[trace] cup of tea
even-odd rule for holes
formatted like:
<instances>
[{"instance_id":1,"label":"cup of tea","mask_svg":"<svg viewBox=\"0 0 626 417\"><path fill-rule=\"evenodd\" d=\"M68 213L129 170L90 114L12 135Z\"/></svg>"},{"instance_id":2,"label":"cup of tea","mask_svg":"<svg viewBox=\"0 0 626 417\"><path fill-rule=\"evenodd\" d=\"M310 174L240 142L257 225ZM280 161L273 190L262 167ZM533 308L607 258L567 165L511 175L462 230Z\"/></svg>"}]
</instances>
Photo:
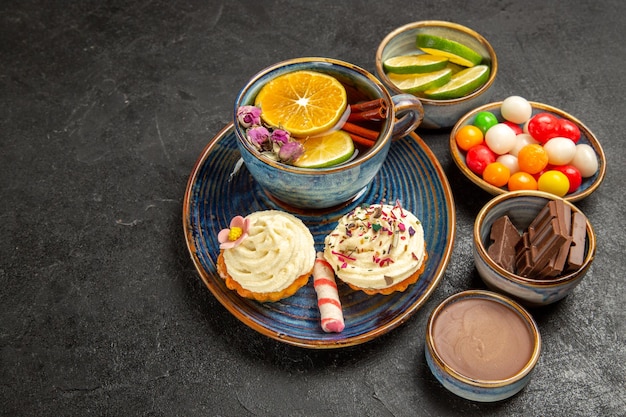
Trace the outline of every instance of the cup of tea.
<instances>
[{"instance_id":1,"label":"cup of tea","mask_svg":"<svg viewBox=\"0 0 626 417\"><path fill-rule=\"evenodd\" d=\"M376 77L356 65L330 58L307 57L282 61L255 74L240 92L235 101L233 119L238 148L247 169L268 196L283 206L300 210L326 209L350 203L359 198L383 165L393 139L405 136L418 127L424 116L423 108L419 99L409 94L391 95ZM341 136L338 142L344 143L348 135L352 139L353 153L337 163L313 167L298 162L309 145L323 155L319 148L326 138L333 134ZM269 84L294 83L293 89L308 90L301 83L315 83L319 77L330 85L329 90L323 90L310 100L302 94L289 100L296 110L287 109L278 114L284 119L276 119L276 109L269 107L277 100L267 100L268 94L278 94L263 88ZM318 117L311 112L327 105L340 116L336 121L330 118L328 127L319 122L320 128L299 129L290 127L291 117L298 113L297 104L309 104L302 117ZM283 145L288 142L293 143L288 152ZM278 138L273 142L268 140L268 136ZM342 103L336 104L332 101L341 99Z\"/></svg>"}]
</instances>

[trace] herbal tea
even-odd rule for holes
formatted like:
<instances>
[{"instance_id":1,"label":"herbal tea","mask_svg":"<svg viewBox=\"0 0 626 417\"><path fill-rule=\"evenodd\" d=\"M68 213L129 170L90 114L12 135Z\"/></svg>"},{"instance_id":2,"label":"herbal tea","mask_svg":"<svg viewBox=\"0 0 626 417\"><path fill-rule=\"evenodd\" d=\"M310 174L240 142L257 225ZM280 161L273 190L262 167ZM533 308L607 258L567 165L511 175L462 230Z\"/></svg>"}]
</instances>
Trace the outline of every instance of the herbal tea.
<instances>
[{"instance_id":1,"label":"herbal tea","mask_svg":"<svg viewBox=\"0 0 626 417\"><path fill-rule=\"evenodd\" d=\"M338 165L351 160L365 153L378 139L388 112L387 103L381 98L374 98L359 90L347 82L321 72L303 70L285 74L273 79L262 87L254 101L254 106L241 106L237 113L237 119L241 127L245 129L247 138L262 155L273 160L303 168L324 168Z\"/></svg>"}]
</instances>

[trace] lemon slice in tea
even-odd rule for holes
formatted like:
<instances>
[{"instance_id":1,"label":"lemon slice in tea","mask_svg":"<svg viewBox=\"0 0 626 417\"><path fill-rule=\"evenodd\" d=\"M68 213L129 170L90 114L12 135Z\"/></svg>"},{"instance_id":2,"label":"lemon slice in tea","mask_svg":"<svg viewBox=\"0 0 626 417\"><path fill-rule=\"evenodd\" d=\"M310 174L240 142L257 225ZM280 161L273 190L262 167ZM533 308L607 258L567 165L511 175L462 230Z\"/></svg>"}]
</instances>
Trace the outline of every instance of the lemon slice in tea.
<instances>
[{"instance_id":1,"label":"lemon slice in tea","mask_svg":"<svg viewBox=\"0 0 626 417\"><path fill-rule=\"evenodd\" d=\"M451 80L452 73L452 69L446 68L441 70L423 74L397 74L391 73L387 74L390 81L401 90L408 93L417 93L444 85Z\"/></svg>"},{"instance_id":2,"label":"lemon slice in tea","mask_svg":"<svg viewBox=\"0 0 626 417\"><path fill-rule=\"evenodd\" d=\"M479 65L465 69L453 75L448 83L440 87L423 91L426 98L439 100L444 99L453 99L462 97L472 92L487 82L490 72L490 68L485 65Z\"/></svg>"},{"instance_id":3,"label":"lemon slice in tea","mask_svg":"<svg viewBox=\"0 0 626 417\"><path fill-rule=\"evenodd\" d=\"M273 127L289 131L291 135L298 137L304 137L321 133L330 129L340 120L347 106L347 96L345 88L337 79L329 75L318 72L305 70L292 72L276 77L263 86L255 99L255 106L260 107L262 111L261 116L264 122Z\"/></svg>"},{"instance_id":4,"label":"lemon slice in tea","mask_svg":"<svg viewBox=\"0 0 626 417\"><path fill-rule=\"evenodd\" d=\"M304 152L294 163L295 166L303 168L321 168L328 167L342 163L350 159L355 151L354 144L349 134L341 130L338 130L326 135L311 137L303 141Z\"/></svg>"},{"instance_id":5,"label":"lemon slice in tea","mask_svg":"<svg viewBox=\"0 0 626 417\"><path fill-rule=\"evenodd\" d=\"M482 56L471 48L463 44L449 39L427 34L417 34L416 46L423 51L429 54L440 56L448 58L451 62L468 67L472 67L481 63L482 61Z\"/></svg>"},{"instance_id":6,"label":"lemon slice in tea","mask_svg":"<svg viewBox=\"0 0 626 417\"><path fill-rule=\"evenodd\" d=\"M385 70L389 73L405 74L426 73L440 70L445 68L448 62L448 58L444 57L427 54L420 54L418 55L405 55L392 57L384 61L383 65Z\"/></svg>"}]
</instances>

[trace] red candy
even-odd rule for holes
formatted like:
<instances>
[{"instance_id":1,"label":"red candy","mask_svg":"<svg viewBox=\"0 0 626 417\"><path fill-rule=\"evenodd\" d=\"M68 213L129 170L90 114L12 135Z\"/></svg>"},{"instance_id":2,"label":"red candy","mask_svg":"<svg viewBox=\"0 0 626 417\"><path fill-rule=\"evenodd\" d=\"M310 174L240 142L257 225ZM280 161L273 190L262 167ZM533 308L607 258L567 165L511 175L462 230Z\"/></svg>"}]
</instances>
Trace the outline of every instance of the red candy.
<instances>
[{"instance_id":1,"label":"red candy","mask_svg":"<svg viewBox=\"0 0 626 417\"><path fill-rule=\"evenodd\" d=\"M581 134L579 129L577 125L571 121L567 119L560 119L557 131L558 136L565 137L572 140L576 144L580 138Z\"/></svg>"},{"instance_id":2,"label":"red candy","mask_svg":"<svg viewBox=\"0 0 626 417\"><path fill-rule=\"evenodd\" d=\"M542 144L554 137L558 136L558 130L560 125L559 118L549 113L543 112L537 114L530 119L527 126L528 132L532 137Z\"/></svg>"},{"instance_id":3,"label":"red candy","mask_svg":"<svg viewBox=\"0 0 626 417\"><path fill-rule=\"evenodd\" d=\"M514 131L516 135L523 133L523 130L521 126L513 122L506 120L503 123L507 125Z\"/></svg>"},{"instance_id":4,"label":"red candy","mask_svg":"<svg viewBox=\"0 0 626 417\"><path fill-rule=\"evenodd\" d=\"M482 144L474 146L468 150L466 157L466 163L469 169L477 175L482 176L484 170L487 165L496 161L496 154L487 146Z\"/></svg>"},{"instance_id":5,"label":"red candy","mask_svg":"<svg viewBox=\"0 0 626 417\"><path fill-rule=\"evenodd\" d=\"M555 166L551 167L552 170L556 170L562 172L568 178L570 186L569 187L568 193L572 193L578 189L582 183L582 176L580 172L577 168L572 165L562 165L560 166Z\"/></svg>"}]
</instances>

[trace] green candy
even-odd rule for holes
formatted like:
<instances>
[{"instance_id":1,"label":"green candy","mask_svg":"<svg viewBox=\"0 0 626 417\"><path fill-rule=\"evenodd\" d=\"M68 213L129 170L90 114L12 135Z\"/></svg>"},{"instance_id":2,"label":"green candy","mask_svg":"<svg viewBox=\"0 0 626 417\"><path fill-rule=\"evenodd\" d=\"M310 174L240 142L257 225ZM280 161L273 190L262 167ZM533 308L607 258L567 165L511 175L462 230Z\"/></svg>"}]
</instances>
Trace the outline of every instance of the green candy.
<instances>
[{"instance_id":1,"label":"green candy","mask_svg":"<svg viewBox=\"0 0 626 417\"><path fill-rule=\"evenodd\" d=\"M488 111L482 111L477 113L474 119L473 125L479 128L483 133L483 135L486 134L487 130L498 123L498 120L494 114Z\"/></svg>"}]
</instances>

